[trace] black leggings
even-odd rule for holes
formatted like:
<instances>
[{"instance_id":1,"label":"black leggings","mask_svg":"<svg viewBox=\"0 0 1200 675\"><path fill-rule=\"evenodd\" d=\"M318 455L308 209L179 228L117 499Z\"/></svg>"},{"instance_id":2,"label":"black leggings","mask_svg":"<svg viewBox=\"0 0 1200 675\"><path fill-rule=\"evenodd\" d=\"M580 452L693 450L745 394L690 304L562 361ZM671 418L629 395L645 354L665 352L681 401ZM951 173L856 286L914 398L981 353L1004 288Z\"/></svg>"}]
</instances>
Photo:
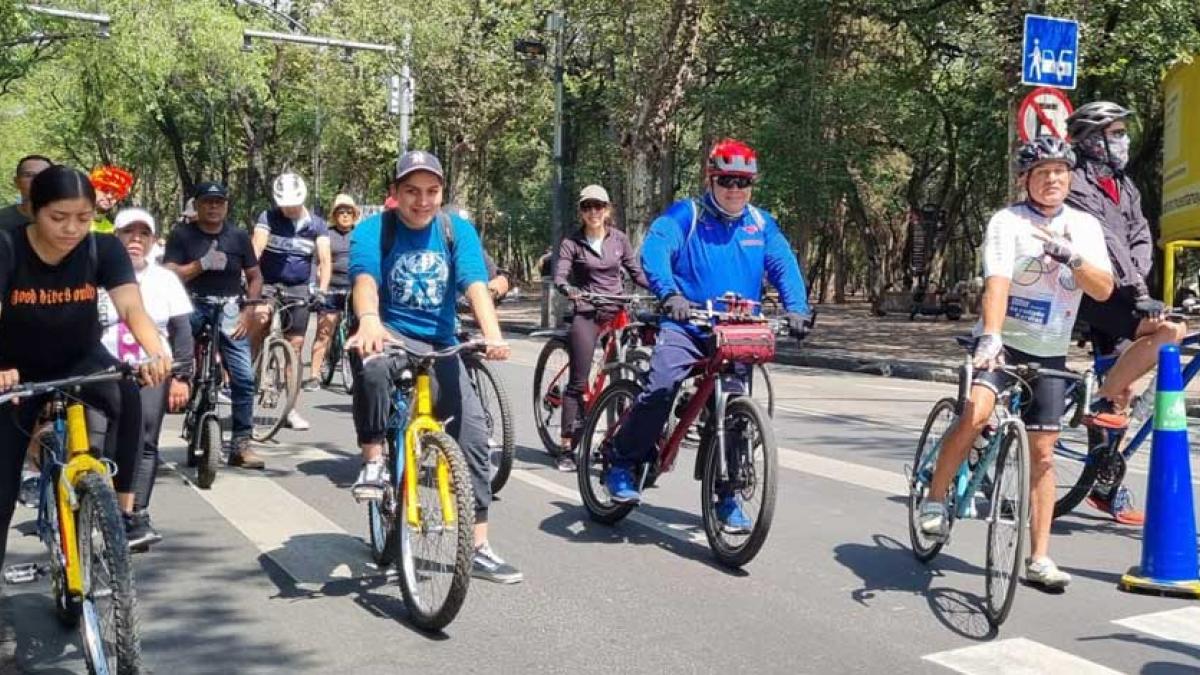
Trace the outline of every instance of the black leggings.
<instances>
[{"instance_id":1,"label":"black leggings","mask_svg":"<svg viewBox=\"0 0 1200 675\"><path fill-rule=\"evenodd\" d=\"M141 443L141 408L137 384L123 379L119 382L90 385L81 390L79 397L85 404L101 411L110 420L116 420L116 433L105 434L103 441L104 455L114 459L118 468L114 481L115 491L122 493L131 492ZM0 536L0 566L6 552L7 536L19 490L21 473L31 433L47 397L24 399L17 405L0 405L0 526L5 536ZM93 351L67 369L38 378L44 380L91 374L119 362L98 343Z\"/></svg>"},{"instance_id":2,"label":"black leggings","mask_svg":"<svg viewBox=\"0 0 1200 675\"><path fill-rule=\"evenodd\" d=\"M140 450L137 456L137 465L134 471L132 489L135 495L135 511L142 511L148 508L156 476L159 454L159 438L166 409L169 381L156 387L144 387L140 389L141 422L142 434ZM93 435L92 445L97 446L97 439L103 438L107 427L107 419L97 411L88 410L88 423L89 433Z\"/></svg>"},{"instance_id":3,"label":"black leggings","mask_svg":"<svg viewBox=\"0 0 1200 675\"><path fill-rule=\"evenodd\" d=\"M596 311L584 311L574 313L568 333L568 347L570 362L568 382L563 392L561 427L561 435L565 438L574 439L577 432L583 421L583 395L588 386L588 379L592 367L594 352L602 323L609 319L608 315L597 316Z\"/></svg>"}]
</instances>

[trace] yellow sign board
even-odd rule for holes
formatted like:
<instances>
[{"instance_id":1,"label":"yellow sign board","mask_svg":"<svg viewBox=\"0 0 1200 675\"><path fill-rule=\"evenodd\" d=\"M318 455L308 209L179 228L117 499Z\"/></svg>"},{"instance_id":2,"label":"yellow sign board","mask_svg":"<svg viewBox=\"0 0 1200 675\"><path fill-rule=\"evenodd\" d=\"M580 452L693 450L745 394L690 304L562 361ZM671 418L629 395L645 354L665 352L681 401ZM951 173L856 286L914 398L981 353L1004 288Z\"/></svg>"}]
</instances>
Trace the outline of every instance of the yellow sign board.
<instances>
[{"instance_id":1,"label":"yellow sign board","mask_svg":"<svg viewBox=\"0 0 1200 675\"><path fill-rule=\"evenodd\" d=\"M1164 121L1163 187L1163 206L1161 224L1161 238L1163 243L1187 239L1200 240L1200 57L1189 63L1179 63L1170 70L1164 82L1165 98Z\"/></svg>"}]
</instances>

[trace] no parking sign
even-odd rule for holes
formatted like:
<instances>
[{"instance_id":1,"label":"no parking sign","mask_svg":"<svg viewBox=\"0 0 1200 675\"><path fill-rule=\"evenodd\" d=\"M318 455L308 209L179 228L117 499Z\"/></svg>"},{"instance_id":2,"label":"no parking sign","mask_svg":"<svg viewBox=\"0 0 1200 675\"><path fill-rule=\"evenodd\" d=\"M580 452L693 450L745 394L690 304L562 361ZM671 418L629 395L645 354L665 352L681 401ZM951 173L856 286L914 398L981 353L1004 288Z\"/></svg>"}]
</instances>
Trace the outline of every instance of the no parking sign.
<instances>
[{"instance_id":1,"label":"no parking sign","mask_svg":"<svg viewBox=\"0 0 1200 675\"><path fill-rule=\"evenodd\" d=\"M1027 143L1041 135L1051 134L1065 140L1067 136L1067 119L1073 111L1073 106L1063 90L1047 87L1040 87L1030 92L1022 101L1017 110L1017 132L1022 143Z\"/></svg>"}]
</instances>

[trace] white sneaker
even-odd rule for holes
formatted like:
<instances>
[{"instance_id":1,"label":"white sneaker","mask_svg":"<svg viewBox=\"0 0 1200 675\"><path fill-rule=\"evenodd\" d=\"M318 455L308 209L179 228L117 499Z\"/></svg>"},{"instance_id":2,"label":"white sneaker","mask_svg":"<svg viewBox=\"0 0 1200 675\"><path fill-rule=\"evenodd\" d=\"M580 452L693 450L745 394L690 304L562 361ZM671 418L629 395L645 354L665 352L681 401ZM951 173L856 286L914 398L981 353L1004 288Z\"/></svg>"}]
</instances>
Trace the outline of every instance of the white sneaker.
<instances>
[{"instance_id":1,"label":"white sneaker","mask_svg":"<svg viewBox=\"0 0 1200 675\"><path fill-rule=\"evenodd\" d=\"M364 463L356 480L351 489L352 495L357 501L374 500L382 499L384 490L389 479L387 470L382 460L375 460Z\"/></svg>"},{"instance_id":2,"label":"white sneaker","mask_svg":"<svg viewBox=\"0 0 1200 675\"><path fill-rule=\"evenodd\" d=\"M943 542L947 540L949 535L949 514L944 503L932 501L924 501L921 506L918 520L920 532L935 542Z\"/></svg>"},{"instance_id":3,"label":"white sneaker","mask_svg":"<svg viewBox=\"0 0 1200 675\"><path fill-rule=\"evenodd\" d=\"M1052 589L1061 589L1069 585L1071 578L1069 574L1060 570L1052 560L1046 557L1035 560L1026 560L1026 581Z\"/></svg>"},{"instance_id":4,"label":"white sneaker","mask_svg":"<svg viewBox=\"0 0 1200 675\"><path fill-rule=\"evenodd\" d=\"M286 420L286 426L297 431L305 431L310 429L310 424L299 414L297 410L293 409L288 414Z\"/></svg>"}]
</instances>

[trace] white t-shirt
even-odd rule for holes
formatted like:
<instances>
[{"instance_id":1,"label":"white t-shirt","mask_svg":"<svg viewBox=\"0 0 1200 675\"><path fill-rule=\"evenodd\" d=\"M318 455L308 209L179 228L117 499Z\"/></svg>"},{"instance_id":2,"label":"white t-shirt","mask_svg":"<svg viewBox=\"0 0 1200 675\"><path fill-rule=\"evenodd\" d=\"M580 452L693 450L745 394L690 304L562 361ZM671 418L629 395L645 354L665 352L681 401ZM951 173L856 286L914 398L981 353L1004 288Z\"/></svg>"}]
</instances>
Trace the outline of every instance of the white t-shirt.
<instances>
[{"instance_id":1,"label":"white t-shirt","mask_svg":"<svg viewBox=\"0 0 1200 675\"><path fill-rule=\"evenodd\" d=\"M1066 355L1082 294L1069 267L1052 259L1044 253L1044 242L1035 236L1039 225L1056 234L1065 234L1085 261L1112 273L1101 226L1093 216L1065 205L1057 215L1049 219L1026 204L1019 204L998 211L988 224L983 246L984 277L999 276L1011 280L1006 314L1001 333L1006 346L1037 356L1053 357Z\"/></svg>"},{"instance_id":2,"label":"white t-shirt","mask_svg":"<svg viewBox=\"0 0 1200 675\"><path fill-rule=\"evenodd\" d=\"M167 353L171 354L167 326L169 319L175 316L188 315L194 310L181 281L176 274L151 262L136 274L145 309L160 333L162 343ZM101 342L111 354L124 361L136 361L144 359L145 355L129 330L120 320L115 307L105 291L101 290L98 294L97 302L101 324L105 327Z\"/></svg>"}]
</instances>

